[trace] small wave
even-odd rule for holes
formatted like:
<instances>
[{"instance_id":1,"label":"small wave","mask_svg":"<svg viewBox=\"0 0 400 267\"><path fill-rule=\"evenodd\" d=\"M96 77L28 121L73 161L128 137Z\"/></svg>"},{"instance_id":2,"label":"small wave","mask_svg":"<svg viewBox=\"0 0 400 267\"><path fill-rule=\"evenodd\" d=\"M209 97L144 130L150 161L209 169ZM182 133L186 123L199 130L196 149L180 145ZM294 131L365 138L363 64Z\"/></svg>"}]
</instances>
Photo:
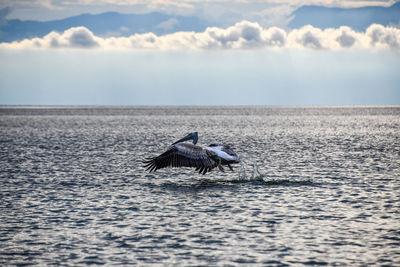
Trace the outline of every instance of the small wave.
<instances>
[{"instance_id":1,"label":"small wave","mask_svg":"<svg viewBox=\"0 0 400 267\"><path fill-rule=\"evenodd\" d=\"M315 183L310 180L301 180L303 181L295 180L283 179L275 180L277 179L271 180L264 180L264 177L260 175L252 179L248 179L226 180L213 180L209 179L198 181L200 182L194 185L201 186L226 185L245 184L249 183L256 184L262 184L270 186L289 185L315 185L313 184Z\"/></svg>"},{"instance_id":2,"label":"small wave","mask_svg":"<svg viewBox=\"0 0 400 267\"><path fill-rule=\"evenodd\" d=\"M203 178L198 180L184 181L176 181L169 179L161 183L154 183L150 182L144 183L142 185L151 187L164 188L174 190L190 190L192 189L197 190L203 188L215 187L222 186L228 186L244 184L253 184L269 186L287 186L316 185L312 180L305 180L277 179L272 179L268 178L268 175L262 174L258 169L258 167L255 161L249 164L242 160L241 167L238 172L238 176L233 178L228 179L208 178Z\"/></svg>"},{"instance_id":3,"label":"small wave","mask_svg":"<svg viewBox=\"0 0 400 267\"><path fill-rule=\"evenodd\" d=\"M291 186L314 185L314 182L310 180L288 180L290 179L268 180L264 179L264 176L260 175L255 177L251 179L226 179L222 180L220 179L216 180L212 179L203 179L196 181L192 183L175 183L170 181L160 184L159 187L167 188L172 189L197 189L222 186L229 186L247 184L253 184L269 186Z\"/></svg>"}]
</instances>

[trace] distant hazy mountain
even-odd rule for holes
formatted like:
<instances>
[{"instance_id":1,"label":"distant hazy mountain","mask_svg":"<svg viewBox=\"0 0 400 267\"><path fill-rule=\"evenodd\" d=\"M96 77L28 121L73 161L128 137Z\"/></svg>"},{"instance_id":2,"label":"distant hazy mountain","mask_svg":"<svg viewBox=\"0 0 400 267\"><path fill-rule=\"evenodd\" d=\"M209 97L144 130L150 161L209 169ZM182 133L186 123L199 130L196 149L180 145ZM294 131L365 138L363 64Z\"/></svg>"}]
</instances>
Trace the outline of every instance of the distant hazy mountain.
<instances>
[{"instance_id":1,"label":"distant hazy mountain","mask_svg":"<svg viewBox=\"0 0 400 267\"><path fill-rule=\"evenodd\" d=\"M389 7L373 7L351 8L332 8L317 6L305 6L301 7L294 12L293 13L294 18L289 25L290 28L298 28L305 25L310 24L316 27L324 29L333 27L336 28L344 25L349 26L356 30L363 31L370 25L374 23L385 25L400 25L400 2L399 2Z\"/></svg>"},{"instance_id":2,"label":"distant hazy mountain","mask_svg":"<svg viewBox=\"0 0 400 267\"><path fill-rule=\"evenodd\" d=\"M123 14L115 12L108 12L96 15L88 14L84 14L67 18L60 20L47 21L43 22L39 21L23 21L18 19L8 20L4 23L0 24L0 42L8 42L27 38L40 37L45 35L52 31L56 31L61 32L69 28L77 26L85 26L98 36L128 36L137 33L152 32L160 35L178 31L202 31L208 26L206 22L196 17L186 16L177 16L164 14L155 12L146 14Z\"/></svg>"},{"instance_id":3,"label":"distant hazy mountain","mask_svg":"<svg viewBox=\"0 0 400 267\"><path fill-rule=\"evenodd\" d=\"M129 36L135 33L153 32L158 35L161 35L178 31L203 31L210 26L219 26L212 22L206 21L194 16L177 16L154 12L146 14L123 14L115 12L108 12L94 15L90 14L84 14L59 20L45 21L46 22L28 20L24 21L17 19L7 20L2 17L0 21L0 42L9 42L26 38L41 37L52 31L56 31L61 32L72 27L80 26L84 26L91 30L94 34L102 37L113 36ZM346 9L342 8L332 8L317 6L304 6L294 11L292 15L294 18L289 25L290 28L297 28L309 24L321 28L335 27L336 28L342 25L346 25L358 30L365 30L371 23L379 23L385 25L400 25L400 3L396 3L390 7L375 7L353 8Z\"/></svg>"}]
</instances>

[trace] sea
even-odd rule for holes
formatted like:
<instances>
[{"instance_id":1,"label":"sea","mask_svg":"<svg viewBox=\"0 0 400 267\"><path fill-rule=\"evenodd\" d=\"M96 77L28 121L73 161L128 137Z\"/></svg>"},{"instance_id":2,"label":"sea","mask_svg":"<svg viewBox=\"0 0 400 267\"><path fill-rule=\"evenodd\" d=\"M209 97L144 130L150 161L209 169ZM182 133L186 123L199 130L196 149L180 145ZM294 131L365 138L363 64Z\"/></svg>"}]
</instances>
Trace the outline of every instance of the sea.
<instances>
[{"instance_id":1,"label":"sea","mask_svg":"<svg viewBox=\"0 0 400 267\"><path fill-rule=\"evenodd\" d=\"M336 106L330 107L233 106L0 106L0 266L79 266L94 265L117 266L283 266L400 266L400 106ZM199 133L199 145L230 144L243 162L221 172L218 168L203 176L190 168L167 168L148 173L143 166L143 159L164 153L173 142L194 131Z\"/></svg>"}]
</instances>

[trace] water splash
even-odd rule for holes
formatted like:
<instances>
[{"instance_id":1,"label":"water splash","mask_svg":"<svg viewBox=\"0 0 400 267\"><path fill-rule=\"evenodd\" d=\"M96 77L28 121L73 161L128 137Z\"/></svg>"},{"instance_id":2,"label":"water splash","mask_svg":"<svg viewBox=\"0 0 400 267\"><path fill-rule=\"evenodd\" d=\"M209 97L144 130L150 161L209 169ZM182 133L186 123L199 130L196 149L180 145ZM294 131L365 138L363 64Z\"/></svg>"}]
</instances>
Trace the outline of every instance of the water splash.
<instances>
[{"instance_id":1,"label":"water splash","mask_svg":"<svg viewBox=\"0 0 400 267\"><path fill-rule=\"evenodd\" d=\"M238 180L241 181L264 181L264 177L267 176L263 174L258 170L258 166L255 160L251 163L247 163L246 161L242 159L240 165L241 163L241 167L239 172L238 173Z\"/></svg>"},{"instance_id":2,"label":"water splash","mask_svg":"<svg viewBox=\"0 0 400 267\"><path fill-rule=\"evenodd\" d=\"M255 160L249 163L242 159L241 162L241 167L238 173L238 179L230 182L235 184L239 183L256 182L261 182L265 185L272 186L279 186L284 185L290 186L295 185L317 185L311 180L302 180L280 179L266 179L267 175L260 172L258 168L257 162Z\"/></svg>"}]
</instances>

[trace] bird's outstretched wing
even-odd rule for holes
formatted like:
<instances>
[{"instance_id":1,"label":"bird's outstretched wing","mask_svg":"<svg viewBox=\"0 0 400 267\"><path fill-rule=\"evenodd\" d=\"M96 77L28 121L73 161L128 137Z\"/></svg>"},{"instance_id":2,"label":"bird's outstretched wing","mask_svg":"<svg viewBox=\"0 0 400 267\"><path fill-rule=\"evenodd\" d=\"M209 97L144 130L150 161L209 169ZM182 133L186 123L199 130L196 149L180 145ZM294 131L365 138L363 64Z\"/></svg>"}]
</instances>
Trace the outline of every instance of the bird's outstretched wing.
<instances>
[{"instance_id":1,"label":"bird's outstretched wing","mask_svg":"<svg viewBox=\"0 0 400 267\"><path fill-rule=\"evenodd\" d=\"M160 155L152 158L148 158L143 162L145 167L147 171L152 172L162 168L169 167L193 167L201 173L204 174L218 166L218 162L213 159L217 155L212 151L210 151L202 148L202 147L191 144L185 143L177 143L179 144L172 145L167 151Z\"/></svg>"}]
</instances>

